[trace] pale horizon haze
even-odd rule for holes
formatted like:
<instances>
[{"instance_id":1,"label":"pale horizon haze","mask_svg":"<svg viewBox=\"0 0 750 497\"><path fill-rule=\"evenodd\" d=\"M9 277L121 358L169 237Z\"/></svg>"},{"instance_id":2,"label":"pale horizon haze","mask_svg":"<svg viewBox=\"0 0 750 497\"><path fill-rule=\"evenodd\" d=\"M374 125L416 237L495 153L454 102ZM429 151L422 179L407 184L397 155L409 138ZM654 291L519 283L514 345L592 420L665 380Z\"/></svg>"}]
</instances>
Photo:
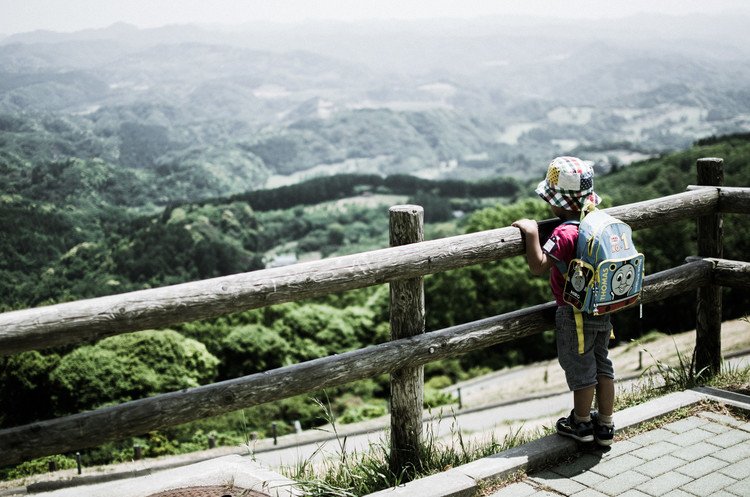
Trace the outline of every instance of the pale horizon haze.
<instances>
[{"instance_id":1,"label":"pale horizon haze","mask_svg":"<svg viewBox=\"0 0 750 497\"><path fill-rule=\"evenodd\" d=\"M353 0L343 2L339 0L216 0L209 2L202 0L23 0L0 0L0 35L9 35L39 30L62 32L104 28L118 22L124 22L142 28L151 28L174 24L214 24L231 26L254 22L299 23L310 21L414 20L436 18L452 18L467 19L492 16L503 17L536 17L552 19L600 19L625 17L642 13L677 15L711 15L741 13L750 14L750 5L742 0L674 0L648 1L640 0L609 2L594 0L557 1L553 0L375 0L371 1Z\"/></svg>"}]
</instances>

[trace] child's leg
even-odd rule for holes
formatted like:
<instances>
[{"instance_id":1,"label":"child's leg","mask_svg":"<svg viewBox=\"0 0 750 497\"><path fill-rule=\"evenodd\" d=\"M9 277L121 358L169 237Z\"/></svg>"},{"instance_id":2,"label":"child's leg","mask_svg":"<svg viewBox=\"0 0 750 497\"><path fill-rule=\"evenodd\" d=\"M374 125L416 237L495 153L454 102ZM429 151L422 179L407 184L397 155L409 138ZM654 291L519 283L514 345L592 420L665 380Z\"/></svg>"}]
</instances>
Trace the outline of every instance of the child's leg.
<instances>
[{"instance_id":1,"label":"child's leg","mask_svg":"<svg viewBox=\"0 0 750 497\"><path fill-rule=\"evenodd\" d=\"M603 416L611 416L613 413L613 407L615 395L614 380L606 375L599 375L597 378L598 382L596 386L596 394L598 410Z\"/></svg>"},{"instance_id":2,"label":"child's leg","mask_svg":"<svg viewBox=\"0 0 750 497\"><path fill-rule=\"evenodd\" d=\"M592 386L582 389L574 390L573 394L574 400L574 414L580 419L590 419L591 408L594 397L595 391L598 387Z\"/></svg>"},{"instance_id":3,"label":"child's leg","mask_svg":"<svg viewBox=\"0 0 750 497\"><path fill-rule=\"evenodd\" d=\"M615 396L614 377L614 368L612 362L608 357L609 341L611 330L611 325L608 318L600 324L604 326L599 331L596 337L594 353L596 358L597 368L597 375L596 396L599 415L604 417L610 425Z\"/></svg>"}]
</instances>

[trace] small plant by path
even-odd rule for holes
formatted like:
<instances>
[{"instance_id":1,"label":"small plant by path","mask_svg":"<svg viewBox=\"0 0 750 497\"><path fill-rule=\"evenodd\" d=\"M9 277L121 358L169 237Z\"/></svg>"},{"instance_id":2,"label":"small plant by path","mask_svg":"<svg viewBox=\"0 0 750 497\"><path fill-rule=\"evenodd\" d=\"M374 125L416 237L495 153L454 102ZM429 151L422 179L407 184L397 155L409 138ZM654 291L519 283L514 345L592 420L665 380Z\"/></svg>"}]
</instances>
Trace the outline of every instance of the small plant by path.
<instances>
[{"instance_id":1,"label":"small plant by path","mask_svg":"<svg viewBox=\"0 0 750 497\"><path fill-rule=\"evenodd\" d=\"M454 420L449 441L439 441L429 429L422 447L422 468L411 468L398 476L390 472L388 462L388 448L385 443L371 444L368 451L347 453L346 438L336 432L336 421L329 407L319 403L326 419L333 427L340 448L339 458L314 465L311 457L294 468L287 468L284 474L297 482L307 495L315 497L355 497L398 486L406 481L431 475L519 446L552 433L552 427L525 432L520 428L499 441L493 437L487 442L471 444L466 443ZM692 361L688 362L678 351L677 366L670 366L657 361L652 375L645 372L641 383L629 392L618 394L616 410L620 410L675 391L681 391L702 384L706 384L735 391L750 386L750 368L723 368L722 373L707 381L703 375L692 373ZM732 409L717 403L708 401L693 406L677 410L644 424L617 434L616 441L620 441L671 422L708 410L748 418L746 413L737 413ZM526 473L520 472L498 482L483 482L480 495L488 495L509 484L523 479Z\"/></svg>"},{"instance_id":2,"label":"small plant by path","mask_svg":"<svg viewBox=\"0 0 750 497\"><path fill-rule=\"evenodd\" d=\"M548 434L545 430L524 431L520 428L510 433L499 441L492 436L488 442L474 444L466 442L456 424L454 413L450 441L439 440L429 426L420 450L422 465L418 468L409 468L400 474L394 474L389 468L388 457L389 449L384 442L370 444L368 451L348 453L346 446L346 437L338 434L336 427L336 421L329 407L318 402L333 430L339 446L339 457L314 464L313 459L317 453L292 468L283 468L282 472L297 483L307 496L318 497L355 497L398 486L404 482L438 473L524 444Z\"/></svg>"}]
</instances>

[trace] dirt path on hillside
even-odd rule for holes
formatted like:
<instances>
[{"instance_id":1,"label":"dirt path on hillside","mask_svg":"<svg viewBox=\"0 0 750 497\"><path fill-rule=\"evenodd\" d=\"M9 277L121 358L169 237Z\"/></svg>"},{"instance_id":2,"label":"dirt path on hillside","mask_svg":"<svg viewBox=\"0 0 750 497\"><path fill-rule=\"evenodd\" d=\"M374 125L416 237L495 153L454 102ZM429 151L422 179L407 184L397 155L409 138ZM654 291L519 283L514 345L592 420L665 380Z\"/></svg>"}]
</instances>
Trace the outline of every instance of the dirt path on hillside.
<instances>
[{"instance_id":1,"label":"dirt path on hillside","mask_svg":"<svg viewBox=\"0 0 750 497\"><path fill-rule=\"evenodd\" d=\"M461 397L464 406L477 407L504 401L556 392L566 391L567 387L563 372L556 359L503 370L457 384L452 389L461 388ZM669 336L665 335L645 337L640 340L620 344L610 350L610 357L613 361L618 379L637 377L645 371L655 372L657 363L676 366L679 362L678 351L684 362L690 362L695 344L695 330ZM750 322L742 320L734 320L722 323L722 351L725 356L734 352L750 349Z\"/></svg>"}]
</instances>

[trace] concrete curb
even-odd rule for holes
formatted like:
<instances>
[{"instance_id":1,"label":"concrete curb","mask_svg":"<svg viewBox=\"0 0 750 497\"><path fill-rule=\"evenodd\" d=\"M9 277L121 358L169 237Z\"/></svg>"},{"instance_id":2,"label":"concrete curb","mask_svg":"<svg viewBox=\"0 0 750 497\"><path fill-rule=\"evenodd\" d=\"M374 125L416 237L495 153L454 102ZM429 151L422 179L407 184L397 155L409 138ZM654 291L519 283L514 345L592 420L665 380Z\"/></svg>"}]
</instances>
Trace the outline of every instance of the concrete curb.
<instances>
[{"instance_id":1,"label":"concrete curb","mask_svg":"<svg viewBox=\"0 0 750 497\"><path fill-rule=\"evenodd\" d=\"M521 446L484 458L433 476L422 478L397 487L373 493L364 497L422 497L467 497L476 495L481 486L509 476L519 471L532 471L574 455L578 450L576 442L556 435L550 435ZM618 430L635 427L678 409L698 403L707 397L703 394L693 391L685 391L667 395L640 405L615 413L615 422Z\"/></svg>"},{"instance_id":2,"label":"concrete curb","mask_svg":"<svg viewBox=\"0 0 750 497\"><path fill-rule=\"evenodd\" d=\"M303 434L291 434L278 437L278 445L273 445L271 439L263 439L250 446L223 447L174 456L152 459L146 459L132 463L130 468L126 469L100 473L87 473L80 475L75 475L62 479L34 482L22 487L0 490L0 496L45 492L83 485L91 485L146 476L159 472L182 467L227 456L249 456L253 454L273 451L296 446L302 443L310 443L323 442L333 439L333 435L324 429L310 430ZM339 436L351 436L379 431L385 428L385 424L379 422L370 426L350 430L339 429ZM91 472L91 467L85 469Z\"/></svg>"},{"instance_id":3,"label":"concrete curb","mask_svg":"<svg viewBox=\"0 0 750 497\"><path fill-rule=\"evenodd\" d=\"M738 393L725 391L709 387L697 387L691 390L699 393L708 399L713 400L739 408L746 410L750 410L750 396Z\"/></svg>"},{"instance_id":4,"label":"concrete curb","mask_svg":"<svg viewBox=\"0 0 750 497\"><path fill-rule=\"evenodd\" d=\"M274 497L301 497L302 493L293 481L240 455L230 455L131 479L55 490L46 491L36 494L40 497L96 497L104 495L110 497L132 497L149 495L169 490L196 487L216 486L237 487L250 490Z\"/></svg>"}]
</instances>

